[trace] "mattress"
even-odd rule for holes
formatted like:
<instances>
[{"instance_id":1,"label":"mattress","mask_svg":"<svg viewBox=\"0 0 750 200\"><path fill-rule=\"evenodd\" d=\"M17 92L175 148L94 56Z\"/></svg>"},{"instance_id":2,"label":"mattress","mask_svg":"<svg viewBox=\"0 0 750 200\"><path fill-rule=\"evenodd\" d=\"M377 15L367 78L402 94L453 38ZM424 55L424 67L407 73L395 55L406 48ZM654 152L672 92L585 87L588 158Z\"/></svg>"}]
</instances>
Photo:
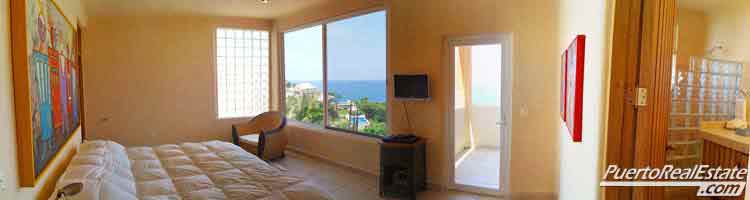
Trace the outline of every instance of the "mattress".
<instances>
[{"instance_id":1,"label":"mattress","mask_svg":"<svg viewBox=\"0 0 750 200\"><path fill-rule=\"evenodd\" d=\"M109 141L88 141L83 144L56 185L56 190L73 183L83 183L84 187L80 193L67 199L90 200L222 200L248 200L252 199L273 200L298 200L333 199L326 193L299 177L292 176L268 164L257 157L230 143L219 141L162 145L153 147L140 147L126 148L119 144Z\"/></svg>"}]
</instances>

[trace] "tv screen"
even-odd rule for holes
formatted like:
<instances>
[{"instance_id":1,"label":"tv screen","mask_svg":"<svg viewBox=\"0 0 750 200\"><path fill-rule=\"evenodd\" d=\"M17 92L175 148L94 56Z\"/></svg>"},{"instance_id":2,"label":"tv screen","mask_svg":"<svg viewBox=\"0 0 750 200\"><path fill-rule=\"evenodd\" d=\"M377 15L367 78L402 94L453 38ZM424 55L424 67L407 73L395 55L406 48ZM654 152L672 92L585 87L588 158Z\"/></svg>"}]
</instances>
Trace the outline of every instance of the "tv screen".
<instances>
[{"instance_id":1,"label":"tv screen","mask_svg":"<svg viewBox=\"0 0 750 200\"><path fill-rule=\"evenodd\" d=\"M429 82L427 74L421 74L419 75L394 75L394 97L402 99L425 99L429 98Z\"/></svg>"}]
</instances>

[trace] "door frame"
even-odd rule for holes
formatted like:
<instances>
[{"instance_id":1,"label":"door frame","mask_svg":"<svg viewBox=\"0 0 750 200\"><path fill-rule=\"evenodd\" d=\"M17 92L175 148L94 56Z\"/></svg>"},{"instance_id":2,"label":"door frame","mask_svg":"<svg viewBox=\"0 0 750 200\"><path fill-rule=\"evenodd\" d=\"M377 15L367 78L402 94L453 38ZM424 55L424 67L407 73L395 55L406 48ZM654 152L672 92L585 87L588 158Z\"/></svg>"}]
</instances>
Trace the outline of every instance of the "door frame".
<instances>
[{"instance_id":1,"label":"door frame","mask_svg":"<svg viewBox=\"0 0 750 200\"><path fill-rule=\"evenodd\" d=\"M445 89L448 99L446 100L445 131L444 136L446 141L444 145L446 159L444 163L445 174L448 174L448 178L445 183L447 189L464 191L468 192L499 196L509 196L510 192L510 170L512 115L512 97L513 70L513 33L495 33L493 34L479 34L469 35L447 36L444 39L443 50L443 58L444 80L448 80L448 85ZM455 136L454 130L455 86L455 55L453 48L457 46L489 44L498 43L501 45L501 90L500 94L501 106L501 116L504 120L500 135L500 145L499 184L499 189L496 190L460 184L455 182L455 169L454 164L456 159L454 154Z\"/></svg>"},{"instance_id":2,"label":"door frame","mask_svg":"<svg viewBox=\"0 0 750 200\"><path fill-rule=\"evenodd\" d=\"M632 93L636 87L640 47L641 27L641 14L642 0L621 0L616 1L613 26L611 55L621 55L611 57L610 83L607 124L605 155L606 164L601 167L604 168L610 164L616 164L622 167L633 167L634 142L635 110L633 106ZM610 200L628 200L632 198L632 187L603 187L603 199Z\"/></svg>"},{"instance_id":3,"label":"door frame","mask_svg":"<svg viewBox=\"0 0 750 200\"><path fill-rule=\"evenodd\" d=\"M671 94L670 89L672 57L676 16L676 0L622 0L616 1L614 17L611 70L609 98L609 107L606 137L606 163L602 166L602 170L610 164L615 164L625 168L650 166L656 168L665 165L668 122L671 102ZM660 187L609 187L603 188L603 197L607 200L647 199L664 200L664 189ZM645 106L636 106L634 101L637 88L646 88L648 95Z\"/></svg>"}]
</instances>

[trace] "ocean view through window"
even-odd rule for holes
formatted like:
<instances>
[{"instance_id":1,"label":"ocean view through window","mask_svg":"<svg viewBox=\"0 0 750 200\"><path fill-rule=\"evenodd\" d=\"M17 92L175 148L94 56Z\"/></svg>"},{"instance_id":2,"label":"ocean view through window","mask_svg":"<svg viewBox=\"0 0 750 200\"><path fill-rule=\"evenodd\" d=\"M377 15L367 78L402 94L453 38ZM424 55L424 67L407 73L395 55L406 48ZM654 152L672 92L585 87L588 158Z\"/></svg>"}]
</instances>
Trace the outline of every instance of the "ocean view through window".
<instances>
[{"instance_id":1,"label":"ocean view through window","mask_svg":"<svg viewBox=\"0 0 750 200\"><path fill-rule=\"evenodd\" d=\"M286 101L286 112L289 119L320 125L332 129L373 136L387 136L386 45L386 11L378 11L319 25L314 27L284 33L284 49Z\"/></svg>"},{"instance_id":2,"label":"ocean view through window","mask_svg":"<svg viewBox=\"0 0 750 200\"><path fill-rule=\"evenodd\" d=\"M292 82L287 81L285 85L286 105L286 115L288 118L302 122L314 124L322 126L324 121L323 111L324 107L323 95L322 87L313 85L314 82L322 83L323 79L323 54L322 25L312 27L284 34L285 76L287 80L299 80Z\"/></svg>"}]
</instances>

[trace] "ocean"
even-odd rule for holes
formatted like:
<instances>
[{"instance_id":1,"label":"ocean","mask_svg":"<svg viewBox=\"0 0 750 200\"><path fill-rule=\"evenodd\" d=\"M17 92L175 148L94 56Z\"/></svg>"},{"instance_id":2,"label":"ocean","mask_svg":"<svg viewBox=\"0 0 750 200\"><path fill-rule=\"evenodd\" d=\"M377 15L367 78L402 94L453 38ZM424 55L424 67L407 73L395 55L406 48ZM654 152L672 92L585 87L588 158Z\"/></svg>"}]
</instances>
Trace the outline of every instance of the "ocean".
<instances>
[{"instance_id":1,"label":"ocean","mask_svg":"<svg viewBox=\"0 0 750 200\"><path fill-rule=\"evenodd\" d=\"M367 96L370 102L385 102L387 93L386 88L386 80L330 80L328 84L329 88L329 92L336 93L343 98L339 100L357 100ZM294 84L303 83L307 82L322 90L323 86L322 81L318 80L319 81L288 81Z\"/></svg>"}]
</instances>

